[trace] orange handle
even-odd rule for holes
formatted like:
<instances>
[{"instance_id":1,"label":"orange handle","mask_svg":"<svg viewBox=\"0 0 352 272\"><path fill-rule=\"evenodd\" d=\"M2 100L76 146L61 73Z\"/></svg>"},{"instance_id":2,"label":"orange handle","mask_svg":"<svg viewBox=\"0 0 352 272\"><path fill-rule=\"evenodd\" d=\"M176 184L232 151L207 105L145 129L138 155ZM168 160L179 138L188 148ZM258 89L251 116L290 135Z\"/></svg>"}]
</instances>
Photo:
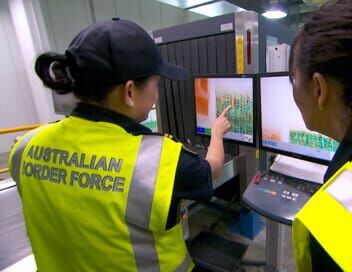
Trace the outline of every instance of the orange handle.
<instances>
[{"instance_id":1,"label":"orange handle","mask_svg":"<svg viewBox=\"0 0 352 272\"><path fill-rule=\"evenodd\" d=\"M43 124L32 124L34 125L18 126L20 127L10 128L0 129L0 134L12 133L22 131L30 130L38 127L42 125Z\"/></svg>"},{"instance_id":2,"label":"orange handle","mask_svg":"<svg viewBox=\"0 0 352 272\"><path fill-rule=\"evenodd\" d=\"M9 171L9 168L2 168L4 169L0 169L0 174L5 173Z\"/></svg>"}]
</instances>

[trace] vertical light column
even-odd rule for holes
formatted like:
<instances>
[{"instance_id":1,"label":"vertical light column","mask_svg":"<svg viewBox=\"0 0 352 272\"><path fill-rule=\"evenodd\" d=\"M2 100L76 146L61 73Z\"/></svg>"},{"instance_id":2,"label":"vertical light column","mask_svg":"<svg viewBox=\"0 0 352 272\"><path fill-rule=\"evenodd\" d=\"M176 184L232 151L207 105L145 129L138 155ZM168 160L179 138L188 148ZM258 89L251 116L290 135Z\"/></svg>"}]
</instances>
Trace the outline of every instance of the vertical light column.
<instances>
[{"instance_id":1,"label":"vertical light column","mask_svg":"<svg viewBox=\"0 0 352 272\"><path fill-rule=\"evenodd\" d=\"M20 52L23 62L26 75L28 79L29 85L25 91L31 92L34 100L35 108L33 111L35 111L39 117L39 122L45 123L58 118L54 114L51 97L49 91L44 89L38 78L34 72L34 61L37 55L34 44L33 37L30 35L36 26L30 26L26 12L25 5L23 0L9 0L8 2L13 24L15 29L15 32L19 46Z\"/></svg>"}]
</instances>

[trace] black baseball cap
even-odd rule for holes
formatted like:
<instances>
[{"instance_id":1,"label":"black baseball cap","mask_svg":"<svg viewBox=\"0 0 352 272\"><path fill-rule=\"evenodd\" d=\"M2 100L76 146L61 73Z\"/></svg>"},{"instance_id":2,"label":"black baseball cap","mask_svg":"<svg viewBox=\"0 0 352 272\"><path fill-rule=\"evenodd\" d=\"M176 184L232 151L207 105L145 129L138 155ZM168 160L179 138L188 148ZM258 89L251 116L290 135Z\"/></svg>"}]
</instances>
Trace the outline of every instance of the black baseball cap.
<instances>
[{"instance_id":1,"label":"black baseball cap","mask_svg":"<svg viewBox=\"0 0 352 272\"><path fill-rule=\"evenodd\" d=\"M153 75L160 75L169 79L176 80L185 80L189 78L189 72L183 68L174 64L164 61L158 48L148 33L138 25L130 21L114 18L115 19L94 23L83 30L73 39L65 53L73 58L81 73L95 82L100 82L106 84L116 84L125 82L131 80L146 78Z\"/></svg>"}]
</instances>

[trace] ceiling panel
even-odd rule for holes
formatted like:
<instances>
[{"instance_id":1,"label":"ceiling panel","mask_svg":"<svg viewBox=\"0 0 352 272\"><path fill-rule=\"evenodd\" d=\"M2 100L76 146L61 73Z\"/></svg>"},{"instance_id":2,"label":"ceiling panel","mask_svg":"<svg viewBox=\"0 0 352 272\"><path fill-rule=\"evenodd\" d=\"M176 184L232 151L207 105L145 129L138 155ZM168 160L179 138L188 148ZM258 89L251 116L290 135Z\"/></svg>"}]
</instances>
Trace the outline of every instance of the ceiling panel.
<instances>
[{"instance_id":1,"label":"ceiling panel","mask_svg":"<svg viewBox=\"0 0 352 272\"><path fill-rule=\"evenodd\" d=\"M184 9L185 9L196 6L201 5L205 3L211 2L208 0L156 0L158 1L167 4Z\"/></svg>"},{"instance_id":2,"label":"ceiling panel","mask_svg":"<svg viewBox=\"0 0 352 272\"><path fill-rule=\"evenodd\" d=\"M213 17L225 14L233 13L241 11L245 10L244 9L232 4L225 1L221 1L217 2L200 6L190 9L189 10L193 12L201 14L209 17Z\"/></svg>"}]
</instances>

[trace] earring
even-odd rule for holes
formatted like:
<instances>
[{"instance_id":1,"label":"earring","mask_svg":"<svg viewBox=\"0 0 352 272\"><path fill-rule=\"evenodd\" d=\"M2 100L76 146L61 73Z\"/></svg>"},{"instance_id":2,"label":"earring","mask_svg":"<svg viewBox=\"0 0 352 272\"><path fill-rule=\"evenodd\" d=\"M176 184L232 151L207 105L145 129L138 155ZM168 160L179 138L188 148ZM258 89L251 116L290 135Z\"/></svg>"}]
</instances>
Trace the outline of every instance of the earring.
<instances>
[{"instance_id":1,"label":"earring","mask_svg":"<svg viewBox=\"0 0 352 272\"><path fill-rule=\"evenodd\" d=\"M127 104L129 107L133 107L134 106L134 102L130 100L130 102L129 100Z\"/></svg>"}]
</instances>

